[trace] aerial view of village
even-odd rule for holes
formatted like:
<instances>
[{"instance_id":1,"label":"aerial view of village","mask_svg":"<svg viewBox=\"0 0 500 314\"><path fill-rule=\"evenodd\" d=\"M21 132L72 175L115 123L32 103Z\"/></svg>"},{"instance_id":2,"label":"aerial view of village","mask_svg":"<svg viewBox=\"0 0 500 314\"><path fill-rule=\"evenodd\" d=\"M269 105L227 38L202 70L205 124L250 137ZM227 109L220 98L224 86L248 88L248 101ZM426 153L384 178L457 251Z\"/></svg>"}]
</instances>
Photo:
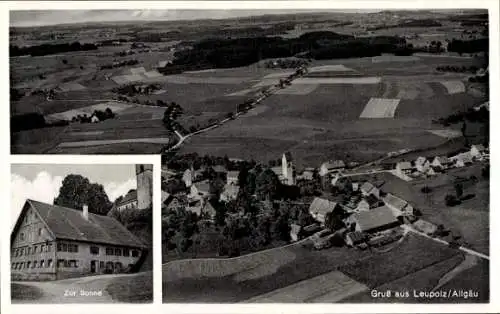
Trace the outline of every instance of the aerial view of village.
<instances>
[{"instance_id":1,"label":"aerial view of village","mask_svg":"<svg viewBox=\"0 0 500 314\"><path fill-rule=\"evenodd\" d=\"M411 303L489 302L489 23L487 10L318 10L314 11L256 10L141 11L77 12L61 25L28 25L42 13L10 12L11 154L162 154L162 302L231 303L243 302L356 303L396 302ZM92 15L92 22L77 22Z\"/></svg>"}]
</instances>

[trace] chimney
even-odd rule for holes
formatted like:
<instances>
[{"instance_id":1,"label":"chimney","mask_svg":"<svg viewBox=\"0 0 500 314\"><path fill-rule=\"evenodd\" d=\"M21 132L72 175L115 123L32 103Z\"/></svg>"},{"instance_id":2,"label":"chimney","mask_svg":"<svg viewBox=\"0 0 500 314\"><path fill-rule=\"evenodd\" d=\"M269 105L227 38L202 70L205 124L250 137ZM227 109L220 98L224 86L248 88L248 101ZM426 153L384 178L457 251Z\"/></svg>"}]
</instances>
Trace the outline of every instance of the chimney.
<instances>
[{"instance_id":1,"label":"chimney","mask_svg":"<svg viewBox=\"0 0 500 314\"><path fill-rule=\"evenodd\" d=\"M88 205L86 204L83 205L83 210L82 215L84 219L88 221L89 216L88 209Z\"/></svg>"}]
</instances>

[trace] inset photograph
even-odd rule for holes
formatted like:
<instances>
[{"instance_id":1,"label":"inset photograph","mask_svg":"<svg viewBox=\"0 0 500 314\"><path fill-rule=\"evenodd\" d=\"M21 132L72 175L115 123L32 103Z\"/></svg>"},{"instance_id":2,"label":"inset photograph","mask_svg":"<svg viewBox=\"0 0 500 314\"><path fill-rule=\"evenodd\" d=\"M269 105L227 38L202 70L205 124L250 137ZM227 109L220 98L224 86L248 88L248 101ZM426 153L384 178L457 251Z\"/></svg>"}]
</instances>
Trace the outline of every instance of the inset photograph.
<instances>
[{"instance_id":1,"label":"inset photograph","mask_svg":"<svg viewBox=\"0 0 500 314\"><path fill-rule=\"evenodd\" d=\"M12 164L11 169L11 295L12 303L149 303L153 298L152 210L153 166L145 164Z\"/></svg>"}]
</instances>

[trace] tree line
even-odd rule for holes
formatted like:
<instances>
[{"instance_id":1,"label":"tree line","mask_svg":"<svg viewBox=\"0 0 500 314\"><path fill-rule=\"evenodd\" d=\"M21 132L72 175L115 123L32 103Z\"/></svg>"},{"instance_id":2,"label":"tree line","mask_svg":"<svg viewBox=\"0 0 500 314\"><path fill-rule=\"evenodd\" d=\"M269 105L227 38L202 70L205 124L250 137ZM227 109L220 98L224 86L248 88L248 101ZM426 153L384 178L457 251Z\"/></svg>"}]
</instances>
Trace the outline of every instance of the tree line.
<instances>
[{"instance_id":1,"label":"tree line","mask_svg":"<svg viewBox=\"0 0 500 314\"><path fill-rule=\"evenodd\" d=\"M32 46L23 47L19 47L15 45L10 45L9 49L9 53L11 57L28 55L35 56L42 56L46 55L77 51L87 51L96 50L99 48L94 44L89 43L81 44L78 42L72 42L74 43L54 44L44 44Z\"/></svg>"},{"instance_id":2,"label":"tree line","mask_svg":"<svg viewBox=\"0 0 500 314\"><path fill-rule=\"evenodd\" d=\"M356 38L350 35L345 35L327 31L318 31L304 34L297 38L286 39L278 37L215 38L205 39L194 43L192 49L177 51L174 55L175 59L171 65L158 69L165 74L175 73L183 68L194 68L215 67L219 68L245 66L263 59L276 58L286 58L294 56L300 53L306 53L309 57L317 59L374 56L383 53L405 53L406 42L404 38L393 36L380 36L369 38Z\"/></svg>"}]
</instances>

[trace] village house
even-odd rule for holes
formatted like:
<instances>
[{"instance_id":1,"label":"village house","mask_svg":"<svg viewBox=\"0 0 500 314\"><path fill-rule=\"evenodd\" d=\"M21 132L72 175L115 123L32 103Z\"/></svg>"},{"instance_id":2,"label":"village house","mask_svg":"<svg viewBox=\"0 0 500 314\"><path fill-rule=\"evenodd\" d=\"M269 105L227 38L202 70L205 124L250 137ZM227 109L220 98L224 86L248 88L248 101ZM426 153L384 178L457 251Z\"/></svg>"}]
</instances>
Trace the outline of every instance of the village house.
<instances>
[{"instance_id":1,"label":"village house","mask_svg":"<svg viewBox=\"0 0 500 314\"><path fill-rule=\"evenodd\" d=\"M114 204L113 208L109 211L108 215L116 211L120 212L126 209L144 209L150 207L152 203L152 184L153 186L152 177L152 165L136 165L136 181L137 189L129 191L122 200Z\"/></svg>"},{"instance_id":2,"label":"village house","mask_svg":"<svg viewBox=\"0 0 500 314\"><path fill-rule=\"evenodd\" d=\"M163 202L164 208L168 210L177 211L186 208L188 203L187 195L184 193L178 193L174 195L172 195Z\"/></svg>"},{"instance_id":3,"label":"village house","mask_svg":"<svg viewBox=\"0 0 500 314\"><path fill-rule=\"evenodd\" d=\"M300 225L295 224L291 224L290 227L290 238L292 242L295 242L299 240L299 236L302 228Z\"/></svg>"},{"instance_id":4,"label":"village house","mask_svg":"<svg viewBox=\"0 0 500 314\"><path fill-rule=\"evenodd\" d=\"M188 196L189 199L195 200L199 200L203 198L209 197L211 195L210 190L210 184L208 180L198 182L191 185L190 192Z\"/></svg>"},{"instance_id":5,"label":"village house","mask_svg":"<svg viewBox=\"0 0 500 314\"><path fill-rule=\"evenodd\" d=\"M197 200L189 202L187 208L186 206L186 210L197 214L201 219L212 220L213 220L216 214L216 211L210 201L209 201L205 199L199 199L201 200Z\"/></svg>"},{"instance_id":6,"label":"village house","mask_svg":"<svg viewBox=\"0 0 500 314\"><path fill-rule=\"evenodd\" d=\"M116 220L110 217L88 213L88 206L83 206L83 210L79 210L27 200L11 234L11 276L13 280L52 280L103 273L118 273L130 270L143 262L148 247Z\"/></svg>"},{"instance_id":7,"label":"village house","mask_svg":"<svg viewBox=\"0 0 500 314\"><path fill-rule=\"evenodd\" d=\"M472 156L470 152L464 152L466 153L461 153L457 155L450 158L454 163L455 167L459 168L472 164L473 160Z\"/></svg>"},{"instance_id":8,"label":"village house","mask_svg":"<svg viewBox=\"0 0 500 314\"><path fill-rule=\"evenodd\" d=\"M436 167L442 170L448 169L452 163L452 161L448 158L445 156L437 156L432 160L431 165L432 167Z\"/></svg>"},{"instance_id":9,"label":"village house","mask_svg":"<svg viewBox=\"0 0 500 314\"><path fill-rule=\"evenodd\" d=\"M382 206L371 210L355 213L348 218L348 222L351 222L355 224L355 231L371 233L380 231L394 227L399 225L400 223L396 217L393 214L392 210L386 206Z\"/></svg>"},{"instance_id":10,"label":"village house","mask_svg":"<svg viewBox=\"0 0 500 314\"><path fill-rule=\"evenodd\" d=\"M314 175L315 169L313 168L305 168L301 174L297 176L297 180L301 180L310 181L314 180Z\"/></svg>"},{"instance_id":11,"label":"village house","mask_svg":"<svg viewBox=\"0 0 500 314\"><path fill-rule=\"evenodd\" d=\"M138 204L137 196L137 192L136 190L132 190L127 193L124 198L115 204L116 210L121 211L128 209L137 208Z\"/></svg>"},{"instance_id":12,"label":"village house","mask_svg":"<svg viewBox=\"0 0 500 314\"><path fill-rule=\"evenodd\" d=\"M486 152L484 145L480 144L476 145L472 145L470 151L471 156L474 158L478 158L482 157L485 152Z\"/></svg>"},{"instance_id":13,"label":"village house","mask_svg":"<svg viewBox=\"0 0 500 314\"><path fill-rule=\"evenodd\" d=\"M414 209L412 205L407 202L407 201L396 196L390 193L388 193L382 198L385 205L392 210L394 216L399 217L405 215L412 214L414 213Z\"/></svg>"},{"instance_id":14,"label":"village house","mask_svg":"<svg viewBox=\"0 0 500 314\"><path fill-rule=\"evenodd\" d=\"M239 186L230 184L226 184L224 187L224 189L220 195L220 201L224 202L228 202L232 200L236 200L239 192Z\"/></svg>"},{"instance_id":15,"label":"village house","mask_svg":"<svg viewBox=\"0 0 500 314\"><path fill-rule=\"evenodd\" d=\"M352 182L350 178L348 177L343 176L339 173L338 173L334 175L331 181L331 185L338 188L338 189L343 190L349 187L352 187Z\"/></svg>"},{"instance_id":16,"label":"village house","mask_svg":"<svg viewBox=\"0 0 500 314\"><path fill-rule=\"evenodd\" d=\"M415 166L416 170L422 173L426 173L429 170L430 166L430 162L424 157L418 157L416 161L415 162Z\"/></svg>"},{"instance_id":17,"label":"village house","mask_svg":"<svg viewBox=\"0 0 500 314\"><path fill-rule=\"evenodd\" d=\"M396 172L401 176L405 176L411 174L414 169L414 168L411 163L412 162L406 161L401 161L403 162L398 162L396 165Z\"/></svg>"},{"instance_id":18,"label":"village house","mask_svg":"<svg viewBox=\"0 0 500 314\"><path fill-rule=\"evenodd\" d=\"M363 183L360 188L361 194L364 196L373 195L378 198L380 198L380 191L376 186L371 183L367 181L368 182Z\"/></svg>"},{"instance_id":19,"label":"village house","mask_svg":"<svg viewBox=\"0 0 500 314\"><path fill-rule=\"evenodd\" d=\"M376 208L384 204L375 196L376 195L370 194L361 199L356 208L355 207L355 212L366 211Z\"/></svg>"},{"instance_id":20,"label":"village house","mask_svg":"<svg viewBox=\"0 0 500 314\"><path fill-rule=\"evenodd\" d=\"M340 208L337 203L329 200L317 197L316 196L311 204L310 203L309 211L313 218L320 222L320 223L324 224L325 222L326 215L330 212L332 212Z\"/></svg>"},{"instance_id":21,"label":"village house","mask_svg":"<svg viewBox=\"0 0 500 314\"><path fill-rule=\"evenodd\" d=\"M237 185L239 184L238 179L239 175L239 171L228 171L227 174L226 179L227 179L226 181L228 185Z\"/></svg>"},{"instance_id":22,"label":"village house","mask_svg":"<svg viewBox=\"0 0 500 314\"><path fill-rule=\"evenodd\" d=\"M345 170L345 165L344 161L340 160L336 160L332 162L331 161L323 163L320 167L319 174L322 177L332 173L339 172Z\"/></svg>"}]
</instances>

